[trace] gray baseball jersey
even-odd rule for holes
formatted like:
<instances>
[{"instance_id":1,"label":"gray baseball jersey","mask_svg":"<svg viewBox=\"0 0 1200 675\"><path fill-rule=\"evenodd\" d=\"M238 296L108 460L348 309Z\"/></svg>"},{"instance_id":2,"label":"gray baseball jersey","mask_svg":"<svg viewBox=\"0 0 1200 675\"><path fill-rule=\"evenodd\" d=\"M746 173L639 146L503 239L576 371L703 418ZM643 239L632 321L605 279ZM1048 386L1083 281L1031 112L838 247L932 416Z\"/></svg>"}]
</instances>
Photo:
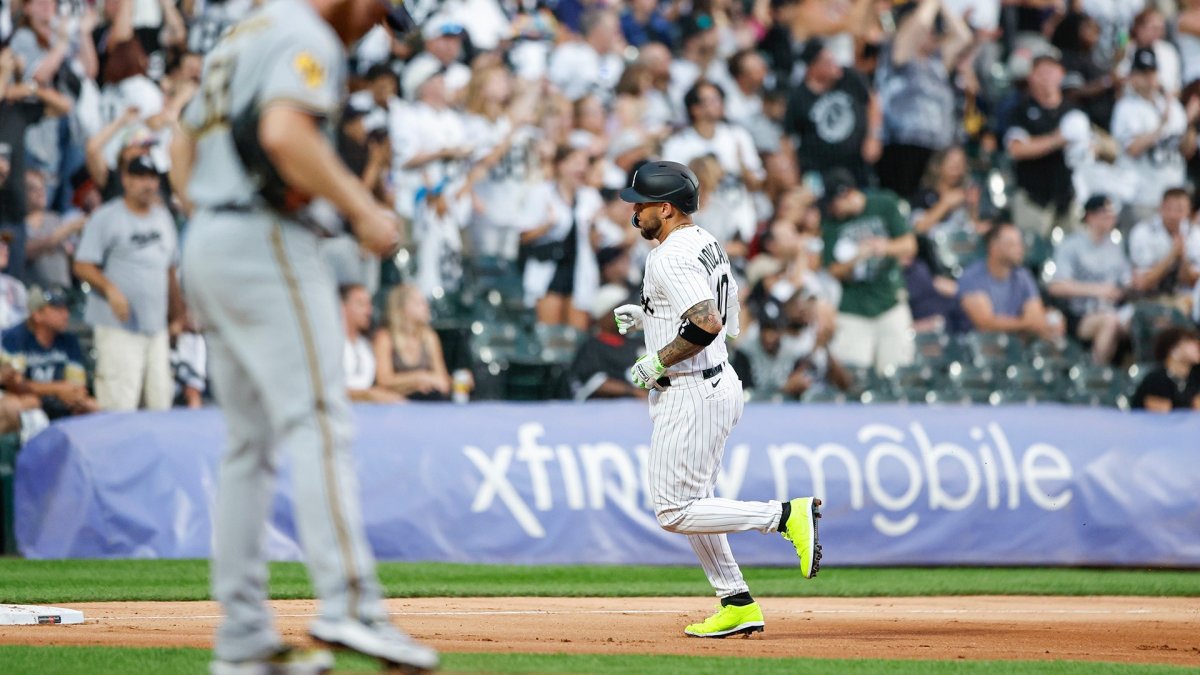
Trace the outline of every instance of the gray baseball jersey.
<instances>
[{"instance_id":1,"label":"gray baseball jersey","mask_svg":"<svg viewBox=\"0 0 1200 675\"><path fill-rule=\"evenodd\" d=\"M311 112L316 117L332 120L345 96L346 68L344 50L336 34L315 12L308 3L297 0L275 0L235 26L206 58L201 89L185 109L180 123L197 139L196 159L188 188L190 200L199 208L228 204L250 204L258 189L243 167L230 134L230 121L256 102L261 108L283 104Z\"/></svg>"},{"instance_id":2,"label":"gray baseball jersey","mask_svg":"<svg viewBox=\"0 0 1200 675\"><path fill-rule=\"evenodd\" d=\"M717 339L698 354L667 369L671 387L650 393L650 412L653 424L648 472L651 496L659 524L668 531L686 534L718 598L748 591L725 534L753 529L767 534L777 531L781 514L781 503L738 501L713 496L727 438L743 413L744 399L740 380L726 361L728 354L724 343L727 332L737 334L738 293L726 253L709 233L695 226L675 230L649 256L643 288L644 329L647 349L657 351L676 339L685 311L705 300L714 300L726 323ZM703 372L721 366L721 372L704 379Z\"/></svg>"},{"instance_id":3,"label":"gray baseball jersey","mask_svg":"<svg viewBox=\"0 0 1200 675\"><path fill-rule=\"evenodd\" d=\"M330 117L342 101L345 54L335 33L305 0L273 0L238 24L207 57L200 91L187 108L183 125L196 144L189 194L197 207L185 240L182 268L184 292L205 332L214 394L227 419L229 446L222 459L214 524L213 592L226 614L216 634L215 651L219 659L233 661L261 658L281 644L266 604L265 531L281 452L289 456L295 519L324 619L386 620L372 555L364 531L350 449L352 428L342 363L344 339L334 280L320 257L317 235L261 205L230 138L230 121L251 106L291 105L317 116Z\"/></svg>"}]
</instances>

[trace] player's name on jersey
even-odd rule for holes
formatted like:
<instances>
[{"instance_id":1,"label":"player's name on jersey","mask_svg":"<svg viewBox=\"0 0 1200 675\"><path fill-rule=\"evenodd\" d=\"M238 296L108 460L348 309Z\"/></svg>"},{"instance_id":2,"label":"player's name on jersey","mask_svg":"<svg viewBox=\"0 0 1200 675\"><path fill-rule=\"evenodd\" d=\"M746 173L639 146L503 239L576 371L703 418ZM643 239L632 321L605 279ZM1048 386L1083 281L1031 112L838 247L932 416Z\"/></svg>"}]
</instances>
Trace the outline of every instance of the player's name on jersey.
<instances>
[{"instance_id":1,"label":"player's name on jersey","mask_svg":"<svg viewBox=\"0 0 1200 675\"><path fill-rule=\"evenodd\" d=\"M701 250L699 254L698 259L708 274L711 274L715 268L722 264L729 265L729 259L720 244L716 242L712 242Z\"/></svg>"}]
</instances>

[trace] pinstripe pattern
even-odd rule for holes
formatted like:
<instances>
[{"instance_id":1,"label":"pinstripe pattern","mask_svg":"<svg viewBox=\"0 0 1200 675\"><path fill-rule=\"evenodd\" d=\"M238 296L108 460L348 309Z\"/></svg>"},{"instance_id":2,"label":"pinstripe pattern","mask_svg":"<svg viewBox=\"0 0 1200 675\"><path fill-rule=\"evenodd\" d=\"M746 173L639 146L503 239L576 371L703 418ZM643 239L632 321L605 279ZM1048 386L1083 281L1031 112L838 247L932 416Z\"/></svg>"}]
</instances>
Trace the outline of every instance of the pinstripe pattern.
<instances>
[{"instance_id":1,"label":"pinstripe pattern","mask_svg":"<svg viewBox=\"0 0 1200 675\"><path fill-rule=\"evenodd\" d=\"M744 401L741 383L731 368L706 381L699 372L727 361L723 329L720 337L698 355L669 369L673 386L650 394L650 408L653 427L648 468L651 497L658 521L664 529L686 535L718 597L724 597L749 590L728 545L726 533L755 530L766 533L777 531L781 508L780 502L751 502L717 498L714 492L727 438L743 413ZM736 289L726 261L707 270L701 260L701 252L716 240L695 226L674 231L648 259L643 294L650 307L643 325L648 350L658 351L676 337L682 313L704 299L716 299L720 308L725 308L717 291L729 289L728 312L737 312Z\"/></svg>"},{"instance_id":2,"label":"pinstripe pattern","mask_svg":"<svg viewBox=\"0 0 1200 675\"><path fill-rule=\"evenodd\" d=\"M705 300L717 300L718 308L736 316L738 305L737 286L727 260L716 266L711 273L700 262L702 251L718 244L710 234L698 227L692 226L674 231L664 243L651 251L647 260L643 289L643 304L647 308L643 324L646 350L656 352L671 342L678 334L683 315L696 304ZM668 376L701 371L727 361L728 353L725 344L726 330L723 329L717 339L697 355L672 366L667 371ZM723 297L717 297L723 277L725 281Z\"/></svg>"}]
</instances>

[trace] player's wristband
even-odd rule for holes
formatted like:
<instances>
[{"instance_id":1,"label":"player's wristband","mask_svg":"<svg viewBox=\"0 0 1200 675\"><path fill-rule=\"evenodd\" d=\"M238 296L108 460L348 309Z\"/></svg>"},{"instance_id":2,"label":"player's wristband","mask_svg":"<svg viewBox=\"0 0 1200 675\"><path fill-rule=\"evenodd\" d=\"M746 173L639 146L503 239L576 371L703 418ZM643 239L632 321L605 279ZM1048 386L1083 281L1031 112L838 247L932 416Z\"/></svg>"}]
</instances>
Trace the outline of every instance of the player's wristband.
<instances>
[{"instance_id":1,"label":"player's wristband","mask_svg":"<svg viewBox=\"0 0 1200 675\"><path fill-rule=\"evenodd\" d=\"M694 324L689 320L685 320L681 326L678 335L687 341L705 348L718 338L718 334L711 333Z\"/></svg>"}]
</instances>

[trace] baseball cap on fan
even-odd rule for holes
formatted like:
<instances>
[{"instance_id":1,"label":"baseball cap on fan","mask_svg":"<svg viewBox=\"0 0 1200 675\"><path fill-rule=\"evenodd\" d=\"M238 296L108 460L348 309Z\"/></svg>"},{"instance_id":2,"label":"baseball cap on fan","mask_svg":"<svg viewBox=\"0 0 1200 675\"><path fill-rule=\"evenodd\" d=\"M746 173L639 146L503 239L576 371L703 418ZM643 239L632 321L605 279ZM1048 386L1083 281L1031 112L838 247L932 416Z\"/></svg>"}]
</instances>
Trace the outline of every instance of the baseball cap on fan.
<instances>
[{"instance_id":1,"label":"baseball cap on fan","mask_svg":"<svg viewBox=\"0 0 1200 675\"><path fill-rule=\"evenodd\" d=\"M1084 205L1084 209L1085 215L1090 215L1097 212L1109 210L1111 207L1111 201L1105 194L1095 194L1088 198Z\"/></svg>"},{"instance_id":2,"label":"baseball cap on fan","mask_svg":"<svg viewBox=\"0 0 1200 675\"><path fill-rule=\"evenodd\" d=\"M824 209L828 209L835 200L853 190L857 189L857 182L853 174L848 170L842 167L836 167L828 172L824 177L824 192L818 204Z\"/></svg>"},{"instance_id":3,"label":"baseball cap on fan","mask_svg":"<svg viewBox=\"0 0 1200 675\"><path fill-rule=\"evenodd\" d=\"M384 21L387 27L394 33L397 38L402 38L416 27L416 23L405 5L404 0L379 0L385 9L386 13Z\"/></svg>"},{"instance_id":4,"label":"baseball cap on fan","mask_svg":"<svg viewBox=\"0 0 1200 675\"><path fill-rule=\"evenodd\" d=\"M1156 72L1158 67L1156 54L1152 48L1141 47L1134 52L1130 68L1132 72Z\"/></svg>"},{"instance_id":5,"label":"baseball cap on fan","mask_svg":"<svg viewBox=\"0 0 1200 675\"><path fill-rule=\"evenodd\" d=\"M440 37L451 36L455 37L462 36L465 31L464 26L460 23L445 17L440 17L430 20L422 29L422 37L426 40L431 40Z\"/></svg>"},{"instance_id":6,"label":"baseball cap on fan","mask_svg":"<svg viewBox=\"0 0 1200 675\"><path fill-rule=\"evenodd\" d=\"M30 314L35 312L45 306L51 306L65 308L69 306L69 299L65 290L59 287L51 286L44 289L35 285L29 288L27 300L27 308Z\"/></svg>"},{"instance_id":7,"label":"baseball cap on fan","mask_svg":"<svg viewBox=\"0 0 1200 675\"><path fill-rule=\"evenodd\" d=\"M144 155L136 157L129 161L126 171L129 175L136 176L160 176L159 172L157 168L149 157Z\"/></svg>"}]
</instances>

